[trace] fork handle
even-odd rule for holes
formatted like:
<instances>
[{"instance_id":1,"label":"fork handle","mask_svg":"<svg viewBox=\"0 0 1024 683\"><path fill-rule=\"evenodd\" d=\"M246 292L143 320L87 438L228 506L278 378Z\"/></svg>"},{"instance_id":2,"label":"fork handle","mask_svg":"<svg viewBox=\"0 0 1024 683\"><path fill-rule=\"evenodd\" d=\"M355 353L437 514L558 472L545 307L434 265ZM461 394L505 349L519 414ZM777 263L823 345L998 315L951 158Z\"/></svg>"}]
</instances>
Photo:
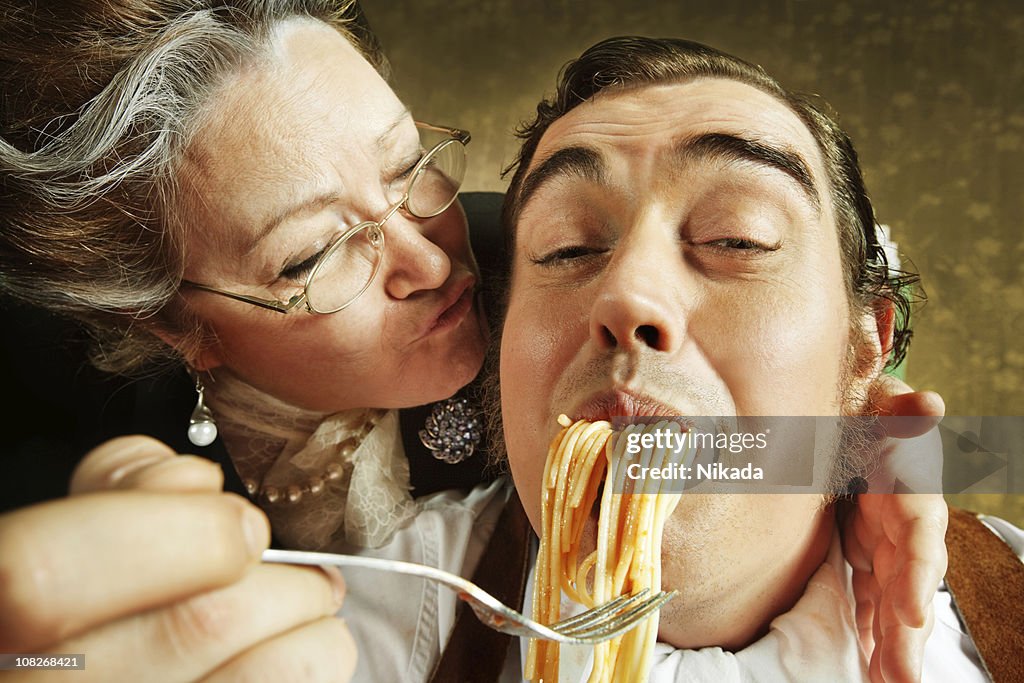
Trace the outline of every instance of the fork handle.
<instances>
[{"instance_id":1,"label":"fork handle","mask_svg":"<svg viewBox=\"0 0 1024 683\"><path fill-rule=\"evenodd\" d=\"M383 571L387 571L441 581L457 589L466 589L469 584L467 580L435 567L408 562L378 558L339 554L289 550L267 549L262 554L263 562L319 566L330 565L341 567L358 567Z\"/></svg>"}]
</instances>

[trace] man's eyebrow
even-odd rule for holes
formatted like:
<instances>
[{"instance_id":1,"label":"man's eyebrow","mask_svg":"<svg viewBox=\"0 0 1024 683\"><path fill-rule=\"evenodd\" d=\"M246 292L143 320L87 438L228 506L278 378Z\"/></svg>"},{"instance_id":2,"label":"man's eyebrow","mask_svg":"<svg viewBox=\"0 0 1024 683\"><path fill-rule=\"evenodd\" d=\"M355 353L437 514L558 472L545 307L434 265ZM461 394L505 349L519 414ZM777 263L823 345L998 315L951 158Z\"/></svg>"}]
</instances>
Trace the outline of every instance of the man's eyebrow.
<instances>
[{"instance_id":1,"label":"man's eyebrow","mask_svg":"<svg viewBox=\"0 0 1024 683\"><path fill-rule=\"evenodd\" d=\"M726 160L751 162L769 167L785 173L798 183L816 212L820 210L820 196L814 184L808 165L796 151L764 142L726 133L709 133L694 137L688 137L681 140L674 146L675 156L685 163L698 159L716 158Z\"/></svg>"},{"instance_id":2,"label":"man's eyebrow","mask_svg":"<svg viewBox=\"0 0 1024 683\"><path fill-rule=\"evenodd\" d=\"M604 183L604 162L599 152L593 148L582 146L571 146L556 151L527 174L522 184L517 204L520 209L525 206L532 196L544 185L556 179L574 176L597 183Z\"/></svg>"}]
</instances>

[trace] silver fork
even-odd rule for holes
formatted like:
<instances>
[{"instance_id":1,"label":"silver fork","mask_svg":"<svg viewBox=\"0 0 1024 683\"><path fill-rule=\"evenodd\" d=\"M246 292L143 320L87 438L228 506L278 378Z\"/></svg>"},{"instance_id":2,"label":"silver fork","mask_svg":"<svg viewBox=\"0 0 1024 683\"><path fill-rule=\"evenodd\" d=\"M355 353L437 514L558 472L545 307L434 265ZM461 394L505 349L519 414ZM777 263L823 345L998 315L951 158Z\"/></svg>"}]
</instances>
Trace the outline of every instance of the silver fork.
<instances>
[{"instance_id":1,"label":"silver fork","mask_svg":"<svg viewBox=\"0 0 1024 683\"><path fill-rule=\"evenodd\" d=\"M459 599L467 602L481 621L493 629L509 634L572 644L594 644L614 637L628 630L660 608L675 596L675 592L660 592L649 597L646 589L631 596L621 596L612 601L550 625L541 624L512 609L472 582L451 573L425 565L377 558L325 553L268 549L263 552L262 559L266 562L308 565L332 565L342 567L356 567L395 572L420 577L440 583L456 593Z\"/></svg>"}]
</instances>

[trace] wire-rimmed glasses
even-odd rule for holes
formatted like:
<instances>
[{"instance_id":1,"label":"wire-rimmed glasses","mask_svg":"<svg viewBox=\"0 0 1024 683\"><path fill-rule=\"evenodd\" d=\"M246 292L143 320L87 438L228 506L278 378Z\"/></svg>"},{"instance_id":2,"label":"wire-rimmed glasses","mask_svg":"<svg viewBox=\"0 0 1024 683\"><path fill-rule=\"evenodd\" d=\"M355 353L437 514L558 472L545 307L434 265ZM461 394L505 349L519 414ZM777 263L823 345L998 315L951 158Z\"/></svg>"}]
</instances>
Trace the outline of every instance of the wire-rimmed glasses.
<instances>
[{"instance_id":1,"label":"wire-rimmed glasses","mask_svg":"<svg viewBox=\"0 0 1024 683\"><path fill-rule=\"evenodd\" d=\"M385 243L382 225L400 209L414 218L428 219L440 214L454 202L465 175L466 163L465 147L471 139L467 131L416 122L424 147L428 150L413 168L400 198L391 206L380 220L363 222L347 230L331 244L310 270L302 291L285 302L236 293L189 281L182 282L188 286L282 313L288 313L302 305L311 313L328 314L343 310L365 292L378 272L382 263Z\"/></svg>"}]
</instances>

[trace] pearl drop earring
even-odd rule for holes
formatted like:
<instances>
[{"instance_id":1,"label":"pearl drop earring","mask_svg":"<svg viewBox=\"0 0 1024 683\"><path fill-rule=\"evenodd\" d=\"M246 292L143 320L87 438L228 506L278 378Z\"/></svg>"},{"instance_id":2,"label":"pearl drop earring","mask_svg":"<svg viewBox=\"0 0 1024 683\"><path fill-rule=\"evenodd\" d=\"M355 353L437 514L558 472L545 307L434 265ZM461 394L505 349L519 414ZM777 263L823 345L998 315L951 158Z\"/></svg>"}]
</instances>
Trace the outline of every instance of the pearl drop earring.
<instances>
[{"instance_id":1,"label":"pearl drop earring","mask_svg":"<svg viewBox=\"0 0 1024 683\"><path fill-rule=\"evenodd\" d=\"M194 445L202 447L210 444L217 438L217 427L211 410L205 405L204 396L204 387L198 373L191 372L195 380L198 397L197 403L191 415L187 434L190 442Z\"/></svg>"}]
</instances>

